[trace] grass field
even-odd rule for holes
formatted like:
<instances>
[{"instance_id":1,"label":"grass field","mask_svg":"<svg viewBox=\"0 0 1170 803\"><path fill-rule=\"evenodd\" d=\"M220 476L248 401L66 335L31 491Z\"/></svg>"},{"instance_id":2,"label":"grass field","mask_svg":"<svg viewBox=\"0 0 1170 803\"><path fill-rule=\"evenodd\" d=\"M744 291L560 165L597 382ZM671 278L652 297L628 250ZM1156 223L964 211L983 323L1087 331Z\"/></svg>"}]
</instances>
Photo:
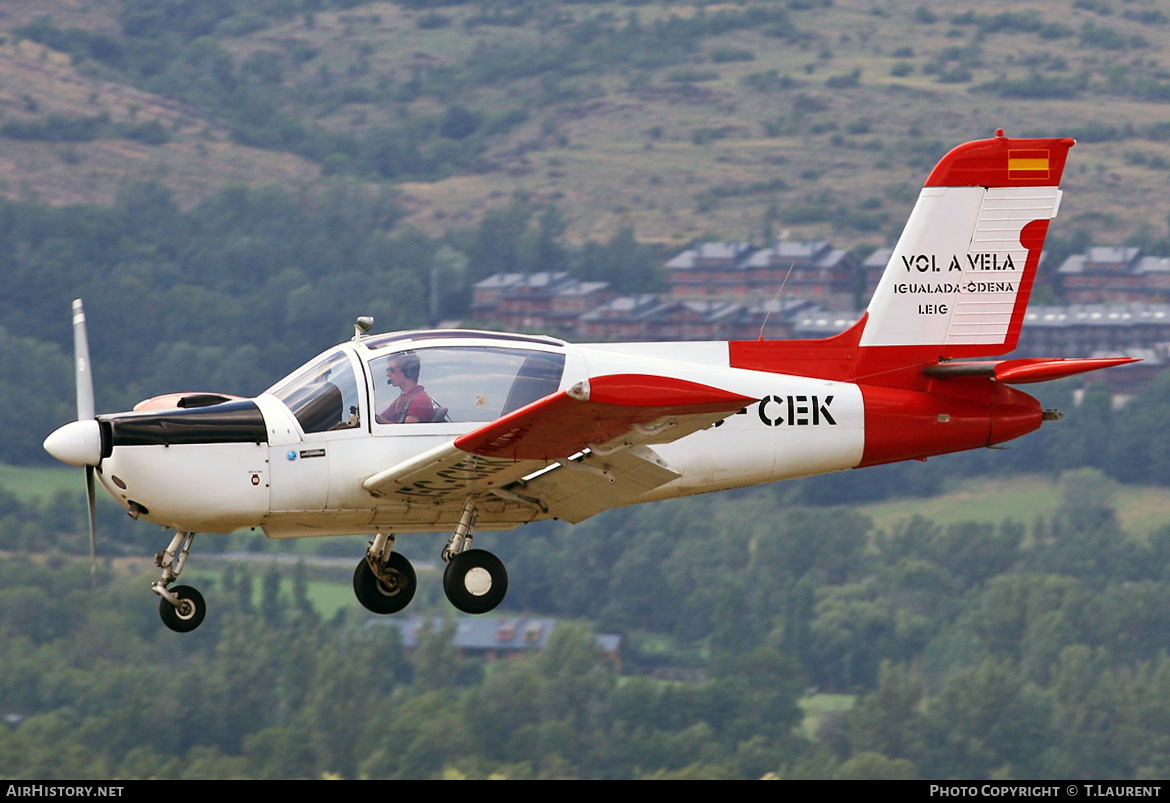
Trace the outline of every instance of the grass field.
<instances>
[{"instance_id":1,"label":"grass field","mask_svg":"<svg viewBox=\"0 0 1170 803\"><path fill-rule=\"evenodd\" d=\"M887 530L902 520L918 515L944 525L962 521L978 521L998 523L1011 519L1029 525L1038 517L1050 518L1060 504L1060 490L1057 480L1039 474L1000 479L980 478L962 480L962 485L936 497L903 499L861 506L857 509L873 519L878 527ZM1119 485L1115 500L1118 516L1125 530L1135 534L1146 535L1162 527L1170 526L1170 488Z\"/></svg>"},{"instance_id":2,"label":"grass field","mask_svg":"<svg viewBox=\"0 0 1170 803\"><path fill-rule=\"evenodd\" d=\"M0 489L23 501L44 502L51 500L61 491L74 492L83 497L85 484L83 470L61 466L39 467L19 467L0 464Z\"/></svg>"},{"instance_id":3,"label":"grass field","mask_svg":"<svg viewBox=\"0 0 1170 803\"><path fill-rule=\"evenodd\" d=\"M856 701L855 695L845 694L813 693L799 699L799 705L804 715L801 728L808 738L815 738L821 725L826 718L847 713L853 706Z\"/></svg>"},{"instance_id":4,"label":"grass field","mask_svg":"<svg viewBox=\"0 0 1170 803\"><path fill-rule=\"evenodd\" d=\"M978 479L967 481L964 486L935 497L901 499L862 506L858 509L873 519L878 527L887 530L901 521L917 515L945 525L961 521L986 521L998 523L1010 519L1030 524L1037 516L1049 517L1058 507L1059 492L1054 481L1038 476L1031 476L1025 479L1000 480Z\"/></svg>"}]
</instances>

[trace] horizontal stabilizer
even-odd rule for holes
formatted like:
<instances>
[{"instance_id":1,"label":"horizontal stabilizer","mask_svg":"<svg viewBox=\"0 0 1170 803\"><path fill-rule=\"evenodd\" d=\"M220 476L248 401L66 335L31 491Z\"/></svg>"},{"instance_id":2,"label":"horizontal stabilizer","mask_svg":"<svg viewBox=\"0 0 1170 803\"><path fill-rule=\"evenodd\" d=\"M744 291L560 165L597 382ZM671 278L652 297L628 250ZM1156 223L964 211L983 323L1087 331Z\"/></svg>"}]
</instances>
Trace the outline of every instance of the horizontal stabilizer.
<instances>
[{"instance_id":1,"label":"horizontal stabilizer","mask_svg":"<svg viewBox=\"0 0 1170 803\"><path fill-rule=\"evenodd\" d=\"M1116 358L1074 359L1018 359L1002 361L964 361L946 362L924 367L923 373L933 378L947 379L971 377L990 377L1007 384L1028 384L1059 379L1087 372L1137 362L1135 358L1120 357Z\"/></svg>"}]
</instances>

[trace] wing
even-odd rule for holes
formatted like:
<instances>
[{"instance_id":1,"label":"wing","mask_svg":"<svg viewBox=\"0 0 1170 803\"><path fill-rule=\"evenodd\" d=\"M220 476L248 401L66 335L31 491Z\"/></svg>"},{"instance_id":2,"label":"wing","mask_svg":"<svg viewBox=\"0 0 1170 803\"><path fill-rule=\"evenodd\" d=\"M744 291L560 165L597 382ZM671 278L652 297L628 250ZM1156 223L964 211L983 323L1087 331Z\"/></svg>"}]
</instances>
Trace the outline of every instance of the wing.
<instances>
[{"instance_id":1,"label":"wing","mask_svg":"<svg viewBox=\"0 0 1170 803\"><path fill-rule=\"evenodd\" d=\"M632 499L679 476L650 446L665 443L710 426L757 400L722 389L670 377L626 374L593 378L552 394L412 459L372 475L362 485L373 496L423 504L437 504L487 494L536 506L544 513L574 522Z\"/></svg>"}]
</instances>

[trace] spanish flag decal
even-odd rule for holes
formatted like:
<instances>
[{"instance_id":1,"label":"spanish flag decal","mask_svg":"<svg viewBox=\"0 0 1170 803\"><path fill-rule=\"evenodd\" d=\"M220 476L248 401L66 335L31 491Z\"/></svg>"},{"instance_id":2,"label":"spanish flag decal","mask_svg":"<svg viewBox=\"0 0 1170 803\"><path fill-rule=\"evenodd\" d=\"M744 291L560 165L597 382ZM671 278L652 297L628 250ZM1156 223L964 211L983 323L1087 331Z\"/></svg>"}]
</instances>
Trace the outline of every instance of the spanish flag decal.
<instances>
[{"instance_id":1,"label":"spanish flag decal","mask_svg":"<svg viewBox=\"0 0 1170 803\"><path fill-rule=\"evenodd\" d=\"M1049 149L1018 149L1008 151L1008 176L1010 180L1047 180L1049 176Z\"/></svg>"}]
</instances>

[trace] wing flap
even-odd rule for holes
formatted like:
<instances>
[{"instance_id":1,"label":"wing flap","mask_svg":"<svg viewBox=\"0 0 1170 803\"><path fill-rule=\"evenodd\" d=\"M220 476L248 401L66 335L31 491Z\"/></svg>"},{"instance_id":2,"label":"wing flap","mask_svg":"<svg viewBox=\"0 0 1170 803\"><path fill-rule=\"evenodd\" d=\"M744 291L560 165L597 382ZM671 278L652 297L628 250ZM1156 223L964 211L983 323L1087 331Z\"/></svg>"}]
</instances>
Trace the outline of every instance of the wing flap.
<instances>
[{"instance_id":1,"label":"wing flap","mask_svg":"<svg viewBox=\"0 0 1170 803\"><path fill-rule=\"evenodd\" d=\"M605 456L590 454L574 460L559 461L556 467L522 484L522 490L516 491L526 496L537 495L550 514L574 524L605 510L631 502L637 497L680 476L653 450L645 446L635 446Z\"/></svg>"}]
</instances>

